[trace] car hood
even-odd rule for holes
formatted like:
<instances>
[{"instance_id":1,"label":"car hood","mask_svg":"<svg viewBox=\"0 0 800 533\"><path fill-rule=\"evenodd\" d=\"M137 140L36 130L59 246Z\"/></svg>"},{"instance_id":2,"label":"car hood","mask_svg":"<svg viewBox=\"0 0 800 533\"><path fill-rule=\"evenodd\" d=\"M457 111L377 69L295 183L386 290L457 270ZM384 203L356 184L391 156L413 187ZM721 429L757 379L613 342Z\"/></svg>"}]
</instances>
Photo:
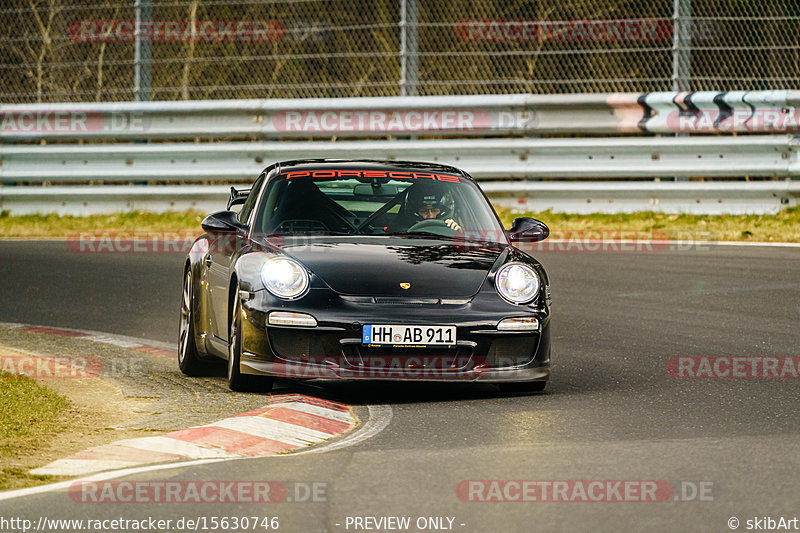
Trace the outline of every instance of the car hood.
<instances>
[{"instance_id":1,"label":"car hood","mask_svg":"<svg viewBox=\"0 0 800 533\"><path fill-rule=\"evenodd\" d=\"M467 298L478 292L492 266L506 247L504 244L461 242L445 239L434 239L416 236L394 237L366 237L362 239L323 239L311 242L299 242L285 241L281 247L283 252L297 259L335 291L344 295L384 297L439 298ZM411 284L407 289L400 284Z\"/></svg>"}]
</instances>

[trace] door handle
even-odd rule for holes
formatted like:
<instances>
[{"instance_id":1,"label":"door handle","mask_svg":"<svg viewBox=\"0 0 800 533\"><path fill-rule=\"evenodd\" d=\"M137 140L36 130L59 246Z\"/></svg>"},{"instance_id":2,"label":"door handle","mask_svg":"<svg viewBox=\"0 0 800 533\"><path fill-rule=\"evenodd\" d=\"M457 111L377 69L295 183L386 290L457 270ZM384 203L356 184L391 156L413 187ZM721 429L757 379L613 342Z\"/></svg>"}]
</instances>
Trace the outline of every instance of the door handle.
<instances>
[{"instance_id":1,"label":"door handle","mask_svg":"<svg viewBox=\"0 0 800 533\"><path fill-rule=\"evenodd\" d=\"M207 267L211 267L212 263L212 257L210 254L205 257L205 263Z\"/></svg>"}]
</instances>

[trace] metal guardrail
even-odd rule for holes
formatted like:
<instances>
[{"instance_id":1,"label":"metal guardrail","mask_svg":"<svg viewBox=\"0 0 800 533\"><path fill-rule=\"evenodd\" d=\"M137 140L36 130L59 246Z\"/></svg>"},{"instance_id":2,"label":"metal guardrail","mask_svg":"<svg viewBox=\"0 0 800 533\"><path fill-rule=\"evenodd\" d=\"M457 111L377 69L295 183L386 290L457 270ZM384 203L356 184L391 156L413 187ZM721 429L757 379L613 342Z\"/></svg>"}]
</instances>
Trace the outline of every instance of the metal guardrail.
<instances>
[{"instance_id":1,"label":"metal guardrail","mask_svg":"<svg viewBox=\"0 0 800 533\"><path fill-rule=\"evenodd\" d=\"M540 211L551 209L557 212L581 213L654 211L672 213L721 214L775 213L784 208L797 205L800 198L800 182L786 181L756 182L607 182L603 183L537 182L533 188L529 182L491 181L480 183L493 204L521 211ZM195 209L207 213L224 209L231 187L222 185L154 186L113 186L0 187L0 210L8 210L14 214L49 213L78 215L110 213L137 210L162 212Z\"/></svg>"},{"instance_id":2,"label":"metal guardrail","mask_svg":"<svg viewBox=\"0 0 800 533\"><path fill-rule=\"evenodd\" d=\"M280 138L303 137L371 137L392 135L437 134L481 135L544 132L560 132L573 129L582 133L605 133L615 131L619 121L602 95L517 95L395 97L359 98L242 100L114 103L18 104L0 106L0 141L95 139Z\"/></svg>"},{"instance_id":3,"label":"metal guardrail","mask_svg":"<svg viewBox=\"0 0 800 533\"><path fill-rule=\"evenodd\" d=\"M409 136L414 135L461 135L477 136L549 134L614 135L624 133L787 133L800 131L800 91L743 91L707 92L676 92L534 95L529 94L501 95L307 99L235 100L105 103L22 104L0 105L0 142L32 141L158 139L253 139Z\"/></svg>"},{"instance_id":4,"label":"metal guardrail","mask_svg":"<svg viewBox=\"0 0 800 533\"><path fill-rule=\"evenodd\" d=\"M588 179L607 178L706 177L794 177L800 174L798 158L798 138L790 135L761 136L576 138L572 139L473 139L317 142L107 144L95 145L5 145L0 148L0 179L4 182L73 182L90 180L108 182L232 181L237 182L251 181L264 168L275 161L313 157L432 161L462 167L478 179L529 178L571 178Z\"/></svg>"},{"instance_id":5,"label":"metal guardrail","mask_svg":"<svg viewBox=\"0 0 800 533\"><path fill-rule=\"evenodd\" d=\"M77 215L106 214L139 210L155 212L180 211L195 209L208 213L224 209L230 192L230 186L196 186L139 186L135 185L95 186L76 186L30 187L0 187L0 210L6 210L15 215L43 213L53 213L61 215Z\"/></svg>"},{"instance_id":6,"label":"metal guardrail","mask_svg":"<svg viewBox=\"0 0 800 533\"><path fill-rule=\"evenodd\" d=\"M555 211L580 214L599 213L629 213L641 211L651 211L669 213L708 214L774 214L785 208L800 205L800 182L784 180L780 181L742 182L585 182L576 187L564 182L541 182L532 187L524 182L489 182L480 184L494 205L506 207L520 211L540 211L551 209Z\"/></svg>"},{"instance_id":7,"label":"metal guardrail","mask_svg":"<svg viewBox=\"0 0 800 533\"><path fill-rule=\"evenodd\" d=\"M0 181L3 185L104 183L104 187L0 187L0 208L18 212L86 212L143 209L156 211L194 207L205 210L223 205L214 189L194 187L115 187L121 183L248 182L273 161L314 157L434 161L463 168L480 180L511 180L505 188L494 184L491 193L497 203L530 209L621 211L648 209L675 212L769 212L798 203L794 182L708 184L643 182L585 183L592 179L793 178L799 176L798 145L800 91L731 92L447 96L377 98L0 105ZM543 134L602 135L607 137L539 138ZM673 133L749 133L745 135L677 135ZM222 142L197 142L201 139L227 139Z\"/></svg>"}]
</instances>

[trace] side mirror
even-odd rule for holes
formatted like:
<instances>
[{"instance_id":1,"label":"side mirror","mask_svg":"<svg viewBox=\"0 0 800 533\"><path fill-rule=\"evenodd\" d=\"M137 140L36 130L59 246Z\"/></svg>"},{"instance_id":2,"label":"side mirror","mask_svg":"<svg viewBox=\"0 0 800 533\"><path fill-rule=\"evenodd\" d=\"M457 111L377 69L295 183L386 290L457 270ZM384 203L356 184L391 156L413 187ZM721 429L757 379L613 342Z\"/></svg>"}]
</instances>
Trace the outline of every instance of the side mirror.
<instances>
[{"instance_id":1,"label":"side mirror","mask_svg":"<svg viewBox=\"0 0 800 533\"><path fill-rule=\"evenodd\" d=\"M546 224L536 219L525 217L520 217L513 221L511 229L506 232L512 242L537 242L545 240L550 234L549 229Z\"/></svg>"},{"instance_id":2,"label":"side mirror","mask_svg":"<svg viewBox=\"0 0 800 533\"><path fill-rule=\"evenodd\" d=\"M220 211L207 216L202 222L201 225L204 230L210 233L231 233L247 229L246 225L241 223L238 217L238 214L232 211Z\"/></svg>"}]
</instances>

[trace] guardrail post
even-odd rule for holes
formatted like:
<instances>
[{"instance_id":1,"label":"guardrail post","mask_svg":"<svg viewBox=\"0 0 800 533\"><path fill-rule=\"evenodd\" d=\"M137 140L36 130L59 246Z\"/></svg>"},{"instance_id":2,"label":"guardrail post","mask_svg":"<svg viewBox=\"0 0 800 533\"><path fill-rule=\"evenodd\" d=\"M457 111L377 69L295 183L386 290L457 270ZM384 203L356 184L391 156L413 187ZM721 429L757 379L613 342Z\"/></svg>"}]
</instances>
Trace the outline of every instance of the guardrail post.
<instances>
[{"instance_id":1,"label":"guardrail post","mask_svg":"<svg viewBox=\"0 0 800 533\"><path fill-rule=\"evenodd\" d=\"M680 92L690 91L691 81L691 0L674 0L673 23L673 59L672 90ZM675 181L686 181L687 177L675 177ZM685 136L685 132L676 136Z\"/></svg>"},{"instance_id":2,"label":"guardrail post","mask_svg":"<svg viewBox=\"0 0 800 533\"><path fill-rule=\"evenodd\" d=\"M417 0L402 0L401 7L401 18L400 22L401 36L401 66L400 89L401 96L416 96L418 93L417 87L418 83L418 7Z\"/></svg>"},{"instance_id":3,"label":"guardrail post","mask_svg":"<svg viewBox=\"0 0 800 533\"><path fill-rule=\"evenodd\" d=\"M673 25L673 58L672 91L690 91L691 82L691 0L674 0Z\"/></svg>"},{"instance_id":4,"label":"guardrail post","mask_svg":"<svg viewBox=\"0 0 800 533\"><path fill-rule=\"evenodd\" d=\"M134 66L135 70L134 93L135 101L151 101L151 54L150 43L152 35L152 7L151 0L135 0L135 37Z\"/></svg>"}]
</instances>

